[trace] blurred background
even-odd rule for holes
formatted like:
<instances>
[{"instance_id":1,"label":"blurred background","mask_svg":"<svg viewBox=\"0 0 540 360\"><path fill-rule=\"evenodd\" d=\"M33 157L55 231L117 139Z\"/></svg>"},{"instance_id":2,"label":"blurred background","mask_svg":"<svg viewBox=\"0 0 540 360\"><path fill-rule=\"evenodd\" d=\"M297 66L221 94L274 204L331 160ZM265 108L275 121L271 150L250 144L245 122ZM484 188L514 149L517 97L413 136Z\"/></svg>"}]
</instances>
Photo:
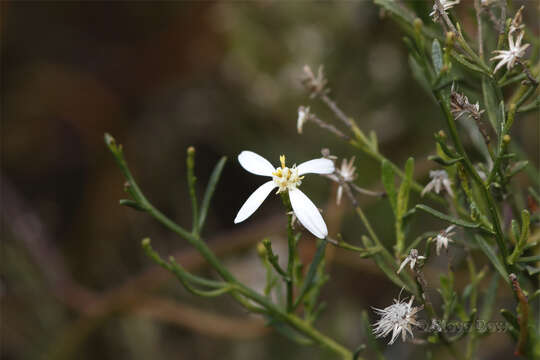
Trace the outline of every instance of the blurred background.
<instances>
[{"instance_id":1,"label":"blurred background","mask_svg":"<svg viewBox=\"0 0 540 360\"><path fill-rule=\"evenodd\" d=\"M230 158L215 195L204 234L212 248L242 280L257 288L264 287L264 274L254 247L266 235L278 246L284 242L285 219L278 197L272 197L245 223L233 225L234 214L261 181L245 172L236 161L236 154L248 148L276 163L283 152L293 164L317 157L324 146L341 158L356 155L360 186L380 191L379 165L310 123L299 136L296 132L297 106L308 105L321 117L333 123L331 112L309 98L301 86L302 66L324 64L334 100L367 131L377 131L382 152L401 166L410 154L418 160L415 175L422 184L436 164L428 162L426 156L434 152L432 134L444 126L437 106L411 77L400 30L369 1L305 2L266 1L82 2L2 2L2 171L1 352L1 359L332 359L332 355L319 349L298 346L265 327L262 319L247 314L230 298L199 299L186 292L170 275L156 267L143 253L139 244L143 237L152 237L154 247L164 256L172 254L188 269L213 275L192 249L145 214L117 205L123 194L123 179L103 141L103 132L110 132L123 147L131 169L149 199L179 224L189 226L191 220L185 176L185 151L188 146L196 147L199 194L203 191L212 168L222 155ZM370 260L363 260L346 251L332 249L327 258L331 279L321 295L328 305L317 326L351 349L367 340L361 322L361 311L373 307L387 307L401 290L388 281ZM357 243L364 230L354 219L348 202L335 206L335 186L324 179L315 177L305 185L305 191L325 211L331 235L341 231L348 242ZM393 220L388 202L359 197L382 240L393 243ZM531 114L516 123L513 135L538 164L538 114ZM484 359L509 358L513 350L506 334L496 334L479 351ZM423 355L423 348L398 343L385 349L389 358L404 359ZM449 258L458 269L464 256L452 252L433 265L433 282L446 270ZM315 243L306 233L301 242L302 255L309 261ZM439 231L443 225L427 217L418 228ZM467 280L467 271L456 269L458 290ZM418 5L430 10L431 2Z\"/></svg>"}]
</instances>

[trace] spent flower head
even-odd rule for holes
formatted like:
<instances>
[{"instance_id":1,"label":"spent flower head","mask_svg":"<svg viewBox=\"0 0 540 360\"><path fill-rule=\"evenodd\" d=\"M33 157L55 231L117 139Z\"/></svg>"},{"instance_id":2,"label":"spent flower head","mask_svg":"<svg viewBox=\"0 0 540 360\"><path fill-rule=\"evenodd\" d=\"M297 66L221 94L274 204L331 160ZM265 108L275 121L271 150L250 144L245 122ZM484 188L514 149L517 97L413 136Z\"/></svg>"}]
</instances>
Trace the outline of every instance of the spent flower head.
<instances>
[{"instance_id":1,"label":"spent flower head","mask_svg":"<svg viewBox=\"0 0 540 360\"><path fill-rule=\"evenodd\" d=\"M450 238L456 233L452 231L455 229L455 225L450 225L450 226L443 230L438 234L437 235L435 239L436 245L436 251L437 255L440 255L440 251L443 246L446 249L448 249L448 243L454 241Z\"/></svg>"},{"instance_id":2,"label":"spent flower head","mask_svg":"<svg viewBox=\"0 0 540 360\"><path fill-rule=\"evenodd\" d=\"M460 3L460 0L440 0L440 3L442 7L445 14L446 14L446 11L452 8L456 5ZM436 1L434 5L433 4L432 12L430 12L429 16L431 16L433 20L434 21L438 21L439 17L442 15L436 3Z\"/></svg>"},{"instance_id":3,"label":"spent flower head","mask_svg":"<svg viewBox=\"0 0 540 360\"><path fill-rule=\"evenodd\" d=\"M444 188L450 196L454 196L451 186L451 182L446 171L444 170L433 170L428 174L432 180L425 186L420 195L423 196L428 192L434 190L436 194L439 194L442 188Z\"/></svg>"},{"instance_id":4,"label":"spent flower head","mask_svg":"<svg viewBox=\"0 0 540 360\"><path fill-rule=\"evenodd\" d=\"M413 338L412 326L418 326L419 324L416 320L416 314L423 309L423 306L413 307L414 296L412 296L408 302L394 299L394 304L391 305L383 309L373 308L377 314L382 317L375 323L373 332L376 337L385 337L391 333L392 335L389 345L393 344L399 335L401 334L402 341L406 342L406 337L407 333Z\"/></svg>"},{"instance_id":5,"label":"spent flower head","mask_svg":"<svg viewBox=\"0 0 540 360\"><path fill-rule=\"evenodd\" d=\"M514 41L514 35L509 33L508 38L509 50L496 50L492 52L497 55L490 59L491 61L498 60L499 61L494 70L494 74L502 67L506 64L507 70L512 69L515 65L525 54L525 52L530 45L531 44L527 44L521 45L522 40L524 35L524 31L520 31L517 35L516 39Z\"/></svg>"},{"instance_id":6,"label":"spent flower head","mask_svg":"<svg viewBox=\"0 0 540 360\"><path fill-rule=\"evenodd\" d=\"M478 102L475 104L471 104L466 96L455 91L454 90L454 85L452 85L450 98L451 102L451 111L455 118L456 121L464 115L468 115L477 121L480 120L481 115L485 110L481 110Z\"/></svg>"},{"instance_id":7,"label":"spent flower head","mask_svg":"<svg viewBox=\"0 0 540 360\"><path fill-rule=\"evenodd\" d=\"M325 94L330 91L326 87L327 81L324 75L323 66L319 66L318 71L316 76L309 66L305 65L303 69L304 73L304 77L302 81L304 85L311 94L310 96L313 98L319 95Z\"/></svg>"},{"instance_id":8,"label":"spent flower head","mask_svg":"<svg viewBox=\"0 0 540 360\"><path fill-rule=\"evenodd\" d=\"M517 31L522 31L523 27L524 29L524 24L522 24L522 22L524 6L522 5L518 11L516 13L510 25L509 31L509 35Z\"/></svg>"},{"instance_id":9,"label":"spent flower head","mask_svg":"<svg viewBox=\"0 0 540 360\"><path fill-rule=\"evenodd\" d=\"M332 180L340 184L337 191L337 196L336 201L339 206L343 193L343 187L344 187L343 183L351 183L355 180L357 176L356 171L356 167L354 166L355 158L353 155L349 160L343 159L341 163L341 167L336 169L334 174L327 176Z\"/></svg>"},{"instance_id":10,"label":"spent flower head","mask_svg":"<svg viewBox=\"0 0 540 360\"><path fill-rule=\"evenodd\" d=\"M234 221L235 223L239 223L245 220L255 212L273 189L277 187L277 193L288 193L291 205L295 215L299 222L309 231L318 238L325 238L328 233L326 225L318 209L308 197L301 191L298 188L301 184L305 174L313 173L318 174L330 174L334 172L334 163L330 160L322 158L310 160L300 164L298 167L294 165L290 168L286 166L284 154L280 158L281 167L274 168L270 162L261 156L251 151L244 151L239 154L238 159L242 167L249 172L258 175L271 177L271 180L265 183L253 192L240 209Z\"/></svg>"},{"instance_id":11,"label":"spent flower head","mask_svg":"<svg viewBox=\"0 0 540 360\"><path fill-rule=\"evenodd\" d=\"M417 260L422 260L426 259L426 257L418 255L418 250L413 248L412 250L411 248L409 255L404 259L399 268L397 272L399 274L408 263L410 264L410 269L413 270L416 264Z\"/></svg>"}]
</instances>

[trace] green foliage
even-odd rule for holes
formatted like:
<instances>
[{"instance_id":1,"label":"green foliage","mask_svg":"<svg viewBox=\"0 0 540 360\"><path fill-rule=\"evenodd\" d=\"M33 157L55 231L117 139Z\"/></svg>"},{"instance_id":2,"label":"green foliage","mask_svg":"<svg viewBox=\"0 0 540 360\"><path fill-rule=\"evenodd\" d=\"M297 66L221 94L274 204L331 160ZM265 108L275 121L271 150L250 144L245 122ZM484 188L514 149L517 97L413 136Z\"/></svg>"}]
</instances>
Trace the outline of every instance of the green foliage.
<instances>
[{"instance_id":1,"label":"green foliage","mask_svg":"<svg viewBox=\"0 0 540 360\"><path fill-rule=\"evenodd\" d=\"M191 232L174 223L159 211L146 199L134 180L123 157L122 149L109 134L105 140L127 181L126 190L130 198L121 200L121 204L146 212L194 246L221 277L222 282L190 274L172 259L165 261L150 247L150 240L143 240L143 248L154 261L173 273L187 290L198 296L213 297L228 294L248 311L263 314L267 324L296 343L323 346L344 359L357 359L366 350L373 351L379 359L384 354L375 338L365 311L361 314L368 345L360 344L352 351L315 329L314 323L325 306L319 302L320 291L329 278L325 268L325 254L328 244L354 252L359 259L370 258L389 281L413 295L423 308L430 322L489 320L496 310L499 277L504 280L505 288L500 290L513 295L518 304L515 311L498 310L508 323L510 336L516 341L516 354L533 354L538 324L532 320L535 310L529 307L525 293L538 294L538 282L534 276L539 273L538 236L533 228L534 212L523 208L522 194L512 193L513 178L530 170L529 160L512 147L511 132L516 116L537 108L538 98L530 100L537 91L540 64L532 65L516 58L524 74L518 74L517 65L511 66L501 78L486 61L485 49L505 49L504 42L512 35L507 28L501 33L485 19L485 13L476 8L477 45L470 45L471 34L464 34L455 16L434 10L443 27L436 24L425 25L426 13L416 15L414 11L426 11L426 5L408 1L374 0L403 30L412 75L441 110L441 117L446 128L435 135L434 153L427 158L441 168L432 177L434 191L426 192L415 178L415 160L410 156L402 169L381 153L382 147L373 131L368 134L330 98L323 72L315 73L307 67L305 83L311 97L323 103L345 130L341 130L312 113L309 119L380 164L381 180L393 214L395 240L392 254L381 240L357 200L355 191L362 194L371 193L357 188L353 175L346 179L340 170L330 175L350 201L367 235L359 234L362 245L349 244L337 233L337 241L331 237L317 240L316 251L309 265L301 263L297 248L301 234L294 231L292 210L287 196L282 192L283 204L288 213L287 240L287 267L282 267L269 239L264 239L257 249L267 276L263 296L237 280L205 244L201 236L212 198L225 163L225 157L216 164L200 205L196 194L195 149L189 148L187 154L187 180L192 206L193 225ZM443 243L445 248L461 247L465 251L470 280L461 290L454 278L454 267L462 264L449 263L447 271L439 275L440 309L435 308L429 297L425 265L440 253ZM474 329L451 336L442 331L432 331L422 340L430 350L437 345L444 345L455 358L463 357L453 344L467 337L466 359L474 358L478 341L489 333ZM408 222L421 212L451 225L448 229L426 229L410 236ZM489 270L496 270L485 291L481 285ZM411 191L425 196L420 204L411 202ZM529 195L539 203L538 193L532 188ZM462 121L475 135L464 134ZM485 267L478 271L475 264L480 258ZM538 175L529 174L531 183L538 183ZM488 132L483 125L486 117L492 127ZM495 132L495 147L491 142L489 133ZM534 43L532 36L526 32L525 40ZM484 158L481 164L476 164L478 153ZM425 239L424 252L416 250ZM437 255L429 247L437 242ZM512 19L504 17L500 23L508 23ZM468 95L461 93L459 88L467 89ZM474 135L482 140L468 141Z\"/></svg>"}]
</instances>

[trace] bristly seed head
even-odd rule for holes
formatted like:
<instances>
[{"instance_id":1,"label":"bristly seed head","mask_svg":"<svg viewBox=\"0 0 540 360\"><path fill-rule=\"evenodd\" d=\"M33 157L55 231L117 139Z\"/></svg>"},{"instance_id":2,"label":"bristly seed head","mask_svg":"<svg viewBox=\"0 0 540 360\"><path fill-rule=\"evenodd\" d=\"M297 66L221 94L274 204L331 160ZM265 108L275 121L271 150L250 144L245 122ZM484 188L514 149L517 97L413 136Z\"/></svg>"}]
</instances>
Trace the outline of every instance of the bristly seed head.
<instances>
[{"instance_id":1,"label":"bristly seed head","mask_svg":"<svg viewBox=\"0 0 540 360\"><path fill-rule=\"evenodd\" d=\"M375 312L382 317L374 325L375 327L373 332L376 337L385 337L391 333L392 335L389 345L393 344L397 337L401 334L402 341L406 341L407 332L413 339L412 326L417 326L419 325L416 319L416 314L423 309L423 306L417 307L411 307L415 296L412 296L409 302L394 299L394 304L391 305L383 309L374 308Z\"/></svg>"}]
</instances>

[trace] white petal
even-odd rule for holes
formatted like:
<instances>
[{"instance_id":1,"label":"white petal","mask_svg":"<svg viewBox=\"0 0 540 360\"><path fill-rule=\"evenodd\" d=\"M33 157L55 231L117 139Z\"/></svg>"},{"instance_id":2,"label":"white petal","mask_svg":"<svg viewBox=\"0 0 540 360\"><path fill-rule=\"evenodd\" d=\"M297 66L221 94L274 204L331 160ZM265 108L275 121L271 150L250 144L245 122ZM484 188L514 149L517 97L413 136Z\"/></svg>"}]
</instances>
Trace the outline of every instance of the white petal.
<instances>
[{"instance_id":1,"label":"white petal","mask_svg":"<svg viewBox=\"0 0 540 360\"><path fill-rule=\"evenodd\" d=\"M308 197L297 188L289 191L290 201L295 214L301 224L316 237L323 239L328 235L327 227L318 209Z\"/></svg>"},{"instance_id":2,"label":"white petal","mask_svg":"<svg viewBox=\"0 0 540 360\"><path fill-rule=\"evenodd\" d=\"M239 211L233 223L238 223L245 220L255 212L262 203L268 196L271 190L276 186L273 180L265 183L255 190L245 202Z\"/></svg>"},{"instance_id":3,"label":"white petal","mask_svg":"<svg viewBox=\"0 0 540 360\"><path fill-rule=\"evenodd\" d=\"M328 159L321 158L317 159L310 160L300 164L297 168L298 170L298 174L301 175L309 173L324 174L330 174L334 172L334 163Z\"/></svg>"},{"instance_id":4,"label":"white petal","mask_svg":"<svg viewBox=\"0 0 540 360\"><path fill-rule=\"evenodd\" d=\"M275 169L270 162L261 156L253 152L249 151L242 151L238 156L238 160L243 168L249 172L257 175L266 176L271 176Z\"/></svg>"},{"instance_id":5,"label":"white petal","mask_svg":"<svg viewBox=\"0 0 540 360\"><path fill-rule=\"evenodd\" d=\"M408 255L403 262L401 264L397 272L397 274L399 274L411 259Z\"/></svg>"},{"instance_id":6,"label":"white petal","mask_svg":"<svg viewBox=\"0 0 540 360\"><path fill-rule=\"evenodd\" d=\"M435 185L435 180L432 180L425 186L421 193L421 197L422 197L427 193L432 190Z\"/></svg>"}]
</instances>

